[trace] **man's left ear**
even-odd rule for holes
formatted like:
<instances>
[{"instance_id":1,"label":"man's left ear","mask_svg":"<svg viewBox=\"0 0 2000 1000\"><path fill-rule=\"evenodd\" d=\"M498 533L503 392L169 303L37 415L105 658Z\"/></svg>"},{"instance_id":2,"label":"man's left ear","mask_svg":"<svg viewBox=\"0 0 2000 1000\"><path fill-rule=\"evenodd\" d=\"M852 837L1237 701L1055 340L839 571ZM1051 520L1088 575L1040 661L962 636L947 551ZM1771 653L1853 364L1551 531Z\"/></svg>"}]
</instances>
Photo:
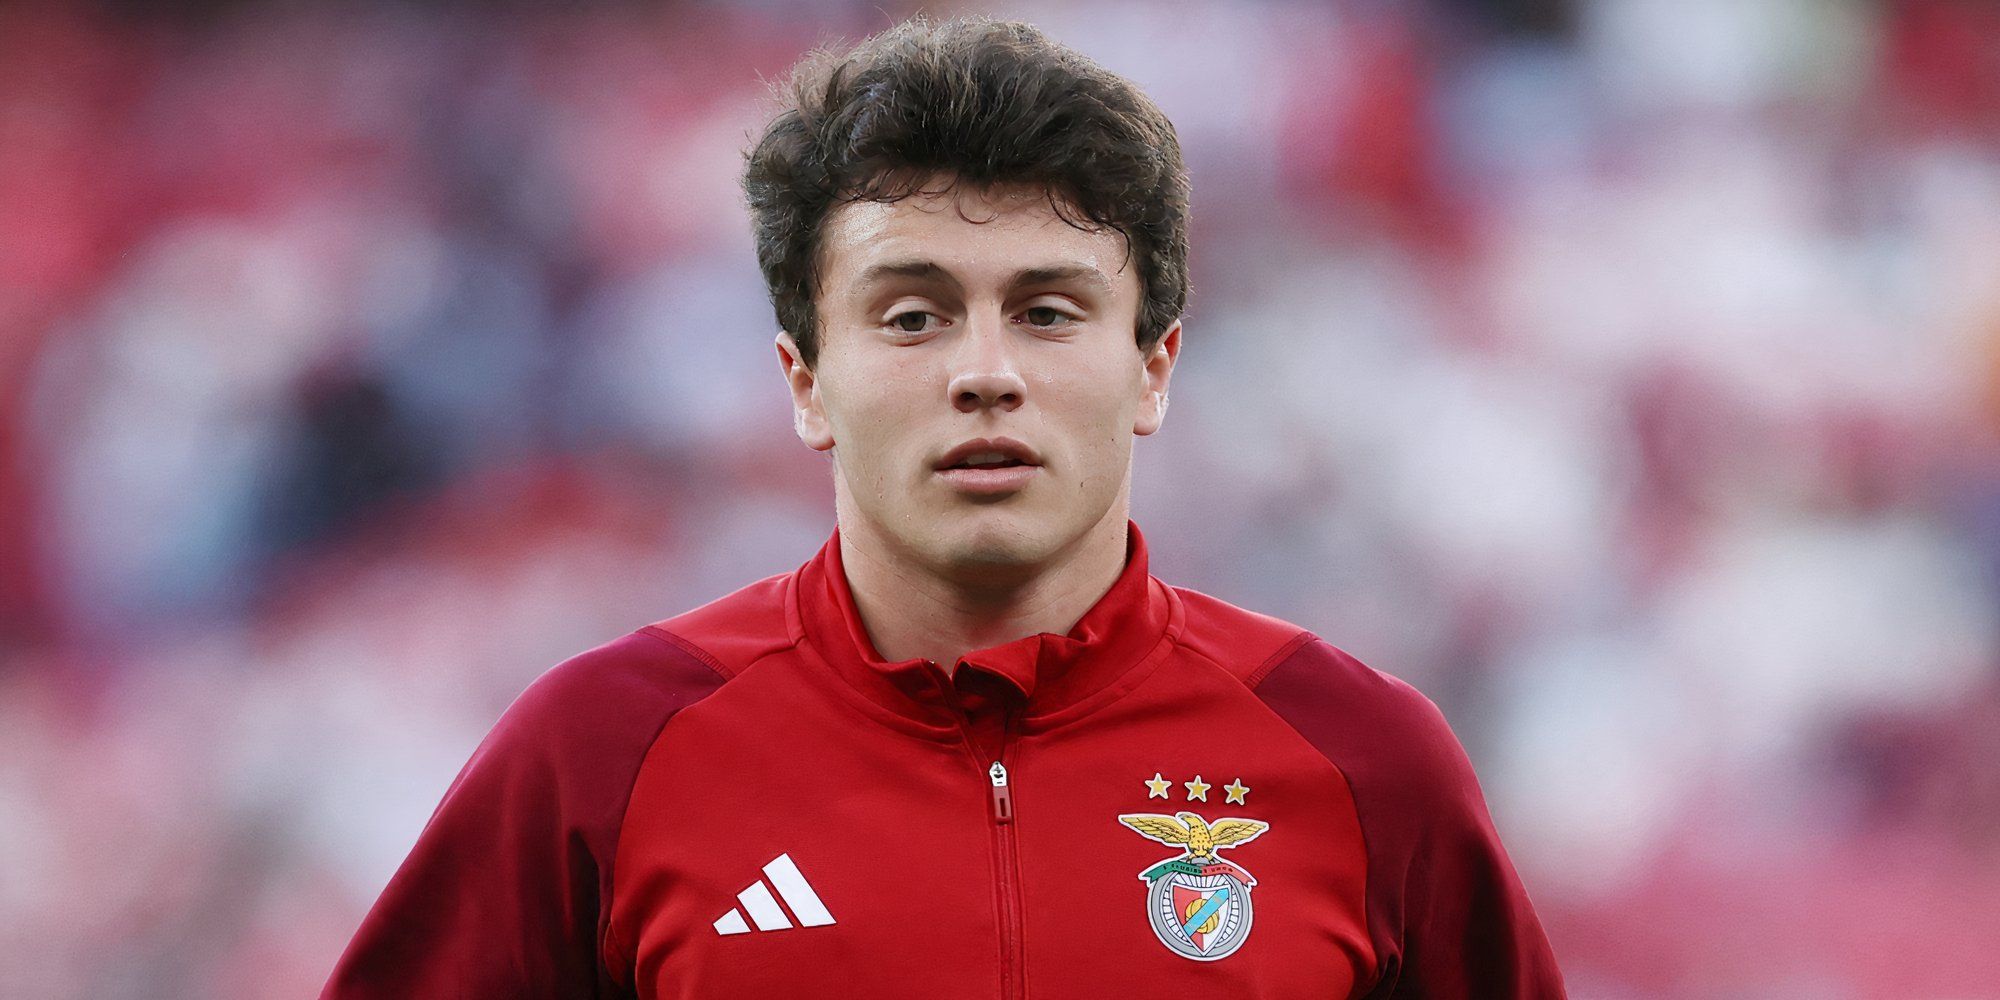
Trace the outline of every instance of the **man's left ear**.
<instances>
[{"instance_id":1,"label":"man's left ear","mask_svg":"<svg viewBox=\"0 0 2000 1000\"><path fill-rule=\"evenodd\" d=\"M1143 366L1144 392L1135 418L1134 433L1138 435L1149 435L1157 431L1163 422L1168 400L1168 385L1180 350L1182 322L1177 318L1155 345L1146 352Z\"/></svg>"}]
</instances>

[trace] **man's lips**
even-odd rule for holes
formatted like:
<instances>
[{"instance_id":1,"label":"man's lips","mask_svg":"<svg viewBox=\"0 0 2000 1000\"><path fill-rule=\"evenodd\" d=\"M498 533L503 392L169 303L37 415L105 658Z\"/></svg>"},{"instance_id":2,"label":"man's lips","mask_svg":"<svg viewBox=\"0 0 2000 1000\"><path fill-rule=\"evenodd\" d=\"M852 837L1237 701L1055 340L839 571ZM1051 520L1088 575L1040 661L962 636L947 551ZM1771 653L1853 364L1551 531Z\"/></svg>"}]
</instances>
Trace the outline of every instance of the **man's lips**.
<instances>
[{"instance_id":1,"label":"man's lips","mask_svg":"<svg viewBox=\"0 0 2000 1000\"><path fill-rule=\"evenodd\" d=\"M934 467L941 470L957 468L991 469L1016 465L1037 466L1041 464L1040 456L1033 448L1018 440L1006 437L972 439L962 442L937 459Z\"/></svg>"},{"instance_id":2,"label":"man's lips","mask_svg":"<svg viewBox=\"0 0 2000 1000\"><path fill-rule=\"evenodd\" d=\"M986 467L954 467L937 470L937 474L961 492L980 495L995 495L1015 492L1025 487L1042 471L1040 466L1016 463Z\"/></svg>"},{"instance_id":3,"label":"man's lips","mask_svg":"<svg viewBox=\"0 0 2000 1000\"><path fill-rule=\"evenodd\" d=\"M1002 495L1021 490L1041 472L1040 457L1029 445L1011 438L974 438L959 444L937 460L935 467L938 474L960 492L977 495Z\"/></svg>"}]
</instances>

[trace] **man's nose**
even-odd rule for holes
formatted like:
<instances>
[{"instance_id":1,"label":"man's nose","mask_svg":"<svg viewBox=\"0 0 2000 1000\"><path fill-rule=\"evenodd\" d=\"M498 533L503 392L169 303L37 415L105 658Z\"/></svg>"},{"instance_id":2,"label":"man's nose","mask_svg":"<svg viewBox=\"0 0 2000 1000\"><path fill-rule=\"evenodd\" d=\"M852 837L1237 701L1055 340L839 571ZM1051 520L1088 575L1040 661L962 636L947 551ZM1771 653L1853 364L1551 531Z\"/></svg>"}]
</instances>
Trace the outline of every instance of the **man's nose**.
<instances>
[{"instance_id":1,"label":"man's nose","mask_svg":"<svg viewBox=\"0 0 2000 1000\"><path fill-rule=\"evenodd\" d=\"M956 407L965 413L995 406L1011 410L1021 405L1026 386L1015 359L1010 341L1013 333L1005 318L996 314L971 317L952 360L953 373L948 383L948 391Z\"/></svg>"}]
</instances>

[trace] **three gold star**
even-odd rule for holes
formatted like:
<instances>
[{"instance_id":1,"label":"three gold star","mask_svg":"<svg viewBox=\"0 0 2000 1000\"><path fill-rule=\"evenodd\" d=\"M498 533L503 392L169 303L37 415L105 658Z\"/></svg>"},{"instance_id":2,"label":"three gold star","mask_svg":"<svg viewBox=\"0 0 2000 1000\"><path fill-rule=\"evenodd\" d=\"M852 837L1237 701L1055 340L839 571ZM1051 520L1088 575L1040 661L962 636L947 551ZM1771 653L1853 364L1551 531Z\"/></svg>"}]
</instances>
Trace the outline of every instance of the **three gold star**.
<instances>
[{"instance_id":1,"label":"three gold star","mask_svg":"<svg viewBox=\"0 0 2000 1000\"><path fill-rule=\"evenodd\" d=\"M1157 770L1152 777L1141 782L1148 788L1147 798L1170 799L1169 790L1174 783ZM1198 773L1191 781L1181 782L1187 789L1186 801L1207 801L1208 791L1215 786L1205 781ZM1225 802L1231 804L1247 804L1247 797L1250 787L1242 783L1241 778L1237 777L1222 787L1226 794Z\"/></svg>"}]
</instances>

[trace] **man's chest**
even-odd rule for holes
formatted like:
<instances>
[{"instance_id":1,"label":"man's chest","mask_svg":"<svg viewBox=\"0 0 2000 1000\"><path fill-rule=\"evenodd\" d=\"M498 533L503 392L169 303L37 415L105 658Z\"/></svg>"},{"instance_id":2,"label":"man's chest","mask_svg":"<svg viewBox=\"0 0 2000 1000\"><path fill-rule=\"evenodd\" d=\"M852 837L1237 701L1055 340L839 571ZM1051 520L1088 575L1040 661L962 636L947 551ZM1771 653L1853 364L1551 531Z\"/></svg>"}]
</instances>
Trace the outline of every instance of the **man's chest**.
<instances>
[{"instance_id":1,"label":"man's chest","mask_svg":"<svg viewBox=\"0 0 2000 1000\"><path fill-rule=\"evenodd\" d=\"M989 747L899 739L794 714L788 731L743 734L738 726L694 724L663 736L632 797L618 856L613 922L642 998L804 996L1063 998L1157 989L1207 997L1348 996L1372 969L1364 911L1366 854L1351 800L1339 772L1252 702L1171 698L1132 702L1085 725L1007 736L993 761Z\"/></svg>"}]
</instances>

